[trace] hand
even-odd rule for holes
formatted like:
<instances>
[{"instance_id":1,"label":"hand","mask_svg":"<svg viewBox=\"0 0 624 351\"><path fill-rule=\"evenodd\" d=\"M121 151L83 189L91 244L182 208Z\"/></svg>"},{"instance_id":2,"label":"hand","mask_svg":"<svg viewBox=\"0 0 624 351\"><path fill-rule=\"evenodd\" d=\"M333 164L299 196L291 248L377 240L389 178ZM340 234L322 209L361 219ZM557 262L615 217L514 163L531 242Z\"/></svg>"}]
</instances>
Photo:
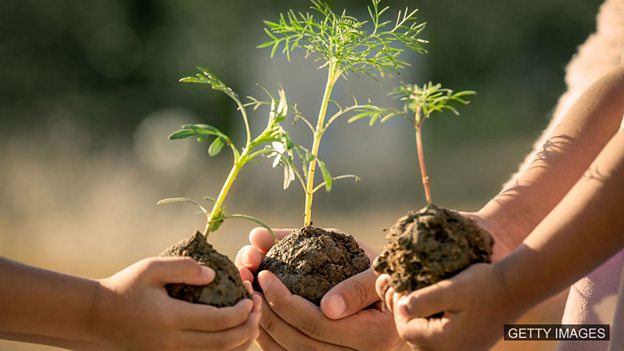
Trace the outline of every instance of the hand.
<instances>
[{"instance_id":1,"label":"hand","mask_svg":"<svg viewBox=\"0 0 624 351\"><path fill-rule=\"evenodd\" d=\"M519 306L506 289L500 267L496 264L475 264L452 278L418 290L406 295L400 295L388 288L389 276L383 275L378 278L376 285L378 293L385 298L386 304L393 310L396 327L401 338L407 341L409 345L415 349L437 350L487 350L495 344L498 339L502 337L503 325L514 321L526 310ZM441 318L427 318L439 312L445 312Z\"/></svg>"},{"instance_id":2,"label":"hand","mask_svg":"<svg viewBox=\"0 0 624 351\"><path fill-rule=\"evenodd\" d=\"M258 274L258 281L264 293L263 310L260 324L261 332L257 342L261 348L268 350L295 350L305 348L329 350L355 349L360 350L397 350L407 345L398 338L394 325L392 316L389 312L380 310L378 302L374 307L365 308L380 300L375 296L374 286L375 275L370 269L340 283L329 291L322 299L320 309L308 301L296 295L292 295L276 276L264 270ZM250 245L242 248L237 255L236 263L244 279L251 281L264 256L273 245L273 240L267 229L257 228L250 233ZM278 238L282 238L289 234L291 230L274 230ZM374 257L375 253L361 245L369 257Z\"/></svg>"},{"instance_id":3,"label":"hand","mask_svg":"<svg viewBox=\"0 0 624 351\"><path fill-rule=\"evenodd\" d=\"M99 287L94 304L93 330L110 348L119 349L158 350L246 350L259 333L259 325L261 297L255 295L253 301L246 299L231 307L218 308L206 305L194 304L170 298L163 286L167 283L183 283L195 285L209 284L214 278L215 272L211 269L200 265L190 258L177 257L144 259L108 278L99 281Z\"/></svg>"},{"instance_id":4,"label":"hand","mask_svg":"<svg viewBox=\"0 0 624 351\"><path fill-rule=\"evenodd\" d=\"M510 254L518 244L513 242L513 240L505 230L501 230L494 220L483 215L478 212L460 212L460 214L473 220L477 225L490 233L494 239L494 244L492 258L492 262L496 262L499 261Z\"/></svg>"}]
</instances>

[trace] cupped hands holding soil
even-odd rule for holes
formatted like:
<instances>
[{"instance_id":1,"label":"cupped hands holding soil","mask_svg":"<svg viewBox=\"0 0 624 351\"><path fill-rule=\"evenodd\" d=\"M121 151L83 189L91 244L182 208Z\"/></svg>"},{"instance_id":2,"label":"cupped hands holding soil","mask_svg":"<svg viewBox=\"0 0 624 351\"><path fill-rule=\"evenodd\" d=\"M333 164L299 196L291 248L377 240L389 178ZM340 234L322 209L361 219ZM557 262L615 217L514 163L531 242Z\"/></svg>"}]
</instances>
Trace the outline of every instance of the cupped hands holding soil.
<instances>
[{"instance_id":1,"label":"cupped hands holding soil","mask_svg":"<svg viewBox=\"0 0 624 351\"><path fill-rule=\"evenodd\" d=\"M338 283L369 268L370 260L351 235L333 230L327 230L311 226L306 226L294 231L273 246L268 252L258 270L268 270L276 275L292 293L303 297L315 304L319 305L323 295Z\"/></svg>"}]
</instances>

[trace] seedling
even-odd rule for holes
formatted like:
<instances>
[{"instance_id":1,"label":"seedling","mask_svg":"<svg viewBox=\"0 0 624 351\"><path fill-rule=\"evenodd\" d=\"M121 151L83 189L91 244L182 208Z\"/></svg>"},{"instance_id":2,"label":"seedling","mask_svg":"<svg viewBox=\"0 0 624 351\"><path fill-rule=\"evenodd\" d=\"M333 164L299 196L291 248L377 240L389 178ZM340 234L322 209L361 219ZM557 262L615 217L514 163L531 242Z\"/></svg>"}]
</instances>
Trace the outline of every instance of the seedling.
<instances>
[{"instance_id":1,"label":"seedling","mask_svg":"<svg viewBox=\"0 0 624 351\"><path fill-rule=\"evenodd\" d=\"M351 236L327 231L312 227L312 210L314 194L321 189L331 190L335 180L358 177L351 175L333 177L325 164L318 156L323 137L331 125L340 117L369 118L373 121L396 114L395 110L382 108L368 102L361 105L355 96L352 103L342 106L331 97L338 80L347 78L350 74L380 78L393 75L409 64L401 59L401 54L407 49L420 53L426 53L423 45L427 42L419 37L426 24L417 21L417 11L406 8L398 13L395 19L387 20L382 17L390 7L380 7L381 0L373 0L368 9L369 19L361 20L347 14L346 10L339 13L334 12L328 5L320 1L312 0L311 12L302 13L291 10L279 16L278 21L265 21L265 31L269 38L267 42L260 44L258 48L271 48L271 58L280 51L289 61L294 50L304 50L306 58L313 57L320 70L326 70L327 78L316 121L308 118L299 111L295 111L295 119L303 121L313 135L312 145L309 149L297 146L280 154L280 161L287 169L284 185L297 178L305 194L304 226L273 247L266 257L262 267L276 273L293 292L317 303L325 292L339 282L368 268L370 262ZM293 246L304 246L306 250L298 250L302 257L289 257ZM322 182L314 183L317 165L321 170ZM304 255L308 250L315 250L314 255ZM329 240L336 243L328 246L323 243ZM330 253L330 246L341 252ZM299 167L295 162L295 155L300 160ZM297 268L303 266L310 268L305 270ZM311 257L318 261L311 262Z\"/></svg>"},{"instance_id":2,"label":"seedling","mask_svg":"<svg viewBox=\"0 0 624 351\"><path fill-rule=\"evenodd\" d=\"M460 104L465 105L470 102L466 99L476 92L468 90L456 92L430 82L421 86L411 84L402 84L391 93L403 102L403 110L380 120L384 122L397 115L407 118L414 125L419 165L427 206L419 211L411 211L390 228L387 235L388 241L381 255L375 260L373 267L377 272L391 274L392 284L396 292L412 291L435 283L452 276L474 262L490 262L493 241L490 234L478 226L470 219L457 212L435 206L432 201L428 175L426 170L422 139L422 123L435 113L448 110L459 116L458 111L454 105Z\"/></svg>"},{"instance_id":3,"label":"seedling","mask_svg":"<svg viewBox=\"0 0 624 351\"><path fill-rule=\"evenodd\" d=\"M184 83L207 84L213 89L224 93L234 101L243 120L246 133L245 143L242 148L237 147L233 139L212 125L200 124L188 124L171 134L168 139L175 140L193 138L202 143L210 140L208 155L212 157L216 156L226 147L231 151L233 158L233 165L216 199L207 196L203 199L214 201L210 212L197 201L182 197L163 199L157 203L162 204L181 202L188 202L196 205L206 217L206 225L202 235L198 234L167 250L163 255L189 255L201 263L214 262L211 256L219 255L219 263L227 267L216 267L211 263L212 268L222 268L227 276L221 277L222 272L217 271L217 277L213 283L204 287L194 287L178 284L168 286L169 295L194 302L199 302L221 306L232 305L242 298L248 297L248 293L243 287L237 269L227 257L216 253L207 242L208 235L218 230L225 219L242 218L251 220L270 230L268 226L256 217L242 214L226 214L224 203L235 180L245 165L259 156L266 156L277 153L282 149L291 149L293 146L289 136L280 123L286 120L288 112L288 105L284 89L279 89L277 99L270 95L268 122L264 130L256 136L252 136L247 110L248 104L244 104L234 91L206 69L198 68L199 73L194 76L181 79ZM222 281L227 287L217 288ZM219 295L230 294L223 300ZM258 100L250 97L251 104ZM256 109L260 106L256 104Z\"/></svg>"},{"instance_id":4,"label":"seedling","mask_svg":"<svg viewBox=\"0 0 624 351\"><path fill-rule=\"evenodd\" d=\"M418 22L416 17L417 11L406 8L398 13L395 21L381 19L383 15L390 7L379 8L380 0L373 0L368 10L371 19L362 21L346 14L346 10L337 14L326 4L316 0L312 0L311 13L296 13L292 10L280 15L277 21L265 21L266 26L265 31L270 40L257 46L261 48L271 48L271 58L279 51L290 61L292 52L299 49L304 50L306 57L313 56L321 69L326 69L327 75L326 84L315 124L297 110L295 119L303 120L313 135L313 141L310 149L297 148L297 155L302 159L301 171L297 170L291 153L284 156L284 165L292 170L290 174L298 178L305 194L304 226L312 225L312 208L314 193L323 187L330 192L334 180L346 178L357 178L352 175L332 177L325 164L318 156L322 138L333 122L342 116L354 115L362 117L370 117L374 120L395 112L368 103L360 104L354 96L352 105L344 107L332 99L332 92L336 84L341 78L346 79L350 73L375 77L383 77L395 74L409 64L400 58L404 48L397 48L398 43L409 49L421 53L427 52L422 45L427 42L419 37L426 24ZM315 176L317 163L324 179L321 184L315 185ZM338 109L328 117L329 104L334 104Z\"/></svg>"},{"instance_id":5,"label":"seedling","mask_svg":"<svg viewBox=\"0 0 624 351\"><path fill-rule=\"evenodd\" d=\"M430 118L436 112L450 111L459 117L459 112L452 104L460 104L467 105L469 102L466 98L477 93L470 90L455 92L447 88L443 88L441 84L435 84L428 82L421 87L415 84L402 84L396 88L391 95L403 102L403 109L393 114L389 114L380 120L382 123L390 119L395 116L402 116L413 124L415 132L418 160L427 207L433 204L431 194L429 182L429 177L426 170L422 139L422 125L425 120ZM366 116L355 116L348 121L351 122ZM371 119L370 124L374 124L376 120Z\"/></svg>"}]
</instances>

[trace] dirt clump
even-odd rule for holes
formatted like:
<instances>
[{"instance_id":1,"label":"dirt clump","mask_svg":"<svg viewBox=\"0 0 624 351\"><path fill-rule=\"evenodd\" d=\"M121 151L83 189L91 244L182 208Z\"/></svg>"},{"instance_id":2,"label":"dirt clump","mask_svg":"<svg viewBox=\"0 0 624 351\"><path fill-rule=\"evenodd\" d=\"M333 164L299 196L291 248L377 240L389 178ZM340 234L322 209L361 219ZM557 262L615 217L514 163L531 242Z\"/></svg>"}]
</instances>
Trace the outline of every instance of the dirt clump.
<instances>
[{"instance_id":1,"label":"dirt clump","mask_svg":"<svg viewBox=\"0 0 624 351\"><path fill-rule=\"evenodd\" d=\"M174 256L172 257L183 256L190 257L201 264L208 267L212 268L216 274L214 280L209 284L201 286L182 284L168 284L165 286L168 293L171 297L193 303L200 303L220 307L232 306L243 299L248 298L252 296L244 286L240 277L238 270L232 261L226 256L218 252L209 244L201 233L197 232L195 234L177 244L170 247L160 254L160 256Z\"/></svg>"},{"instance_id":2,"label":"dirt clump","mask_svg":"<svg viewBox=\"0 0 624 351\"><path fill-rule=\"evenodd\" d=\"M306 226L291 233L272 247L265 257L259 270L268 270L275 274L289 289L292 293L303 297L319 306L322 296L338 283L369 268L370 260L351 235L335 231L323 229L311 226Z\"/></svg>"},{"instance_id":3,"label":"dirt clump","mask_svg":"<svg viewBox=\"0 0 624 351\"><path fill-rule=\"evenodd\" d=\"M490 263L494 241L491 235L472 220L454 211L430 205L418 211L411 211L405 216L401 218L388 230L387 237L388 241L379 257L373 262L373 267L376 272L388 274L392 277L391 285L397 292L410 292L433 284L439 281L449 278L474 263Z\"/></svg>"}]
</instances>

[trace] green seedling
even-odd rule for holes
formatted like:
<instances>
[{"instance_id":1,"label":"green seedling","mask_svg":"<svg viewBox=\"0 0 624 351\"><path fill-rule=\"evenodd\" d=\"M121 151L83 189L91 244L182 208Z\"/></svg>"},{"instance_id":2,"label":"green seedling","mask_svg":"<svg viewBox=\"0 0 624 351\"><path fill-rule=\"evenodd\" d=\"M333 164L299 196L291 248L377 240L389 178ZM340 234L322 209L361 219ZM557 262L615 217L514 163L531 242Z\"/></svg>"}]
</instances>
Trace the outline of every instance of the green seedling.
<instances>
[{"instance_id":1,"label":"green seedling","mask_svg":"<svg viewBox=\"0 0 624 351\"><path fill-rule=\"evenodd\" d=\"M268 229L272 233L271 229L256 217L242 214L226 214L224 204L230 190L239 173L247 163L259 156L265 156L279 154L281 150L294 148L289 136L280 123L286 120L288 112L288 104L284 90L279 88L278 97L274 97L267 92L269 96L269 115L268 122L264 130L255 137L252 136L247 110L248 105L255 105L254 110L257 110L260 105L255 98L249 97L252 103L244 104L236 93L213 74L203 68L198 68L199 72L195 76L182 78L180 82L189 83L207 84L213 89L224 93L234 101L243 120L246 133L245 145L241 148L237 147L232 139L214 126L203 124L189 124L174 132L168 138L172 140L195 138L200 144L209 140L208 155L212 157L217 156L226 147L231 151L233 158L233 165L217 197L204 197L204 199L213 201L213 208L209 211L197 201L182 197L163 199L157 204L164 204L178 202L188 202L197 206L207 219L203 233L205 237L219 229L224 220L231 218L241 218L251 220Z\"/></svg>"},{"instance_id":2,"label":"green seedling","mask_svg":"<svg viewBox=\"0 0 624 351\"><path fill-rule=\"evenodd\" d=\"M393 90L391 95L403 102L403 109L380 119L382 123L395 116L402 116L411 122L415 130L416 143L419 166L427 205L432 205L432 198L430 189L429 178L426 170L422 139L422 125L425 120L430 118L436 112L450 111L459 116L459 111L452 105L457 104L465 105L469 103L468 97L476 94L476 92L469 90L455 92L451 89L443 88L441 84L435 84L428 82L421 87L415 84L402 84ZM355 116L348 121L351 122L366 116ZM371 126L377 120L371 119Z\"/></svg>"},{"instance_id":3,"label":"green seedling","mask_svg":"<svg viewBox=\"0 0 624 351\"><path fill-rule=\"evenodd\" d=\"M294 112L296 120L302 120L313 134L312 146L308 149L296 146L289 149L279 150L280 162L289 169L285 172L285 187L297 177L305 194L304 227L312 224L312 205L315 192L323 188L330 191L335 180L346 178L358 178L352 175L333 177L324 162L318 158L319 150L323 136L333 122L343 116L352 116L356 118L371 117L371 123L380 118L388 118L397 112L376 106L369 102L361 105L354 96L353 102L347 106L342 106L332 99L332 93L336 84L341 78L346 79L349 74L383 77L396 74L398 70L410 65L399 58L406 48L421 53L426 52L422 45L427 42L419 37L426 23L419 23L416 18L417 10L406 9L398 12L396 19L386 20L381 17L387 12L388 7L379 8L381 0L373 0L368 10L370 16L369 20L360 20L347 14L346 11L336 13L326 4L320 1L312 0L311 12L304 13L291 10L281 15L277 21L265 21L265 32L271 39L257 47L262 48L271 48L271 57L280 52L290 61L293 50L305 50L306 58L312 56L318 64L318 68L327 71L327 77L324 91L316 121L311 120L298 111ZM319 184L314 183L317 164L321 171L323 181ZM294 154L300 159L301 164L298 168L294 162ZM336 106L335 112L328 114L330 104Z\"/></svg>"}]
</instances>

